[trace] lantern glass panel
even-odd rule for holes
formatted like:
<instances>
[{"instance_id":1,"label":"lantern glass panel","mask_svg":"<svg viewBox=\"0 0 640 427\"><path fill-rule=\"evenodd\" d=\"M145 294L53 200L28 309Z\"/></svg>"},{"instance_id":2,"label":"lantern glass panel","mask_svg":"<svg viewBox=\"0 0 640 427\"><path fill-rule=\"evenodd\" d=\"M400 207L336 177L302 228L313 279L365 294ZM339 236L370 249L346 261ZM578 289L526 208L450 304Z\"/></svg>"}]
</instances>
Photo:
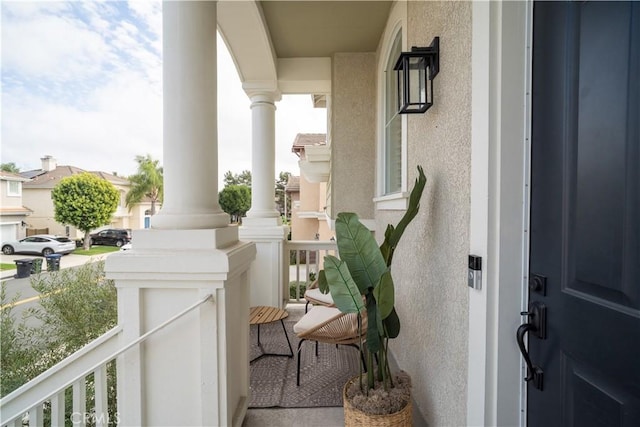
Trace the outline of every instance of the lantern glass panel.
<instances>
[{"instance_id":1,"label":"lantern glass panel","mask_svg":"<svg viewBox=\"0 0 640 427\"><path fill-rule=\"evenodd\" d=\"M426 99L425 74L425 62L424 58L414 57L410 58L409 67L409 103L412 107L411 109L418 108L425 103Z\"/></svg>"}]
</instances>

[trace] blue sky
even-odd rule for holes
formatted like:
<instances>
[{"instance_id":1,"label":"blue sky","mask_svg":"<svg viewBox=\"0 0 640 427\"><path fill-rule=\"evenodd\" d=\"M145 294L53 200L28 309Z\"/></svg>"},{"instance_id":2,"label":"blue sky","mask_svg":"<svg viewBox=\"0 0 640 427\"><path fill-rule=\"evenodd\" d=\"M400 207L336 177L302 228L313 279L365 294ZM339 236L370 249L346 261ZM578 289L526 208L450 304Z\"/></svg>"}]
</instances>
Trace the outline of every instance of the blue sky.
<instances>
[{"instance_id":1,"label":"blue sky","mask_svg":"<svg viewBox=\"0 0 640 427\"><path fill-rule=\"evenodd\" d=\"M15 162L23 170L38 169L43 155L53 155L60 164L127 175L135 172L134 156L147 153L162 160L162 26L161 1L129 1L15 2L2 0L1 5L1 65L2 71L1 162ZM250 168L251 128L250 102L243 91L232 61L220 37L218 37L218 80L219 176L229 169L236 173ZM283 170L298 174L297 159L289 150L297 132L326 132L325 109L312 109L310 96L286 96L277 104L276 123L276 173Z\"/></svg>"}]
</instances>

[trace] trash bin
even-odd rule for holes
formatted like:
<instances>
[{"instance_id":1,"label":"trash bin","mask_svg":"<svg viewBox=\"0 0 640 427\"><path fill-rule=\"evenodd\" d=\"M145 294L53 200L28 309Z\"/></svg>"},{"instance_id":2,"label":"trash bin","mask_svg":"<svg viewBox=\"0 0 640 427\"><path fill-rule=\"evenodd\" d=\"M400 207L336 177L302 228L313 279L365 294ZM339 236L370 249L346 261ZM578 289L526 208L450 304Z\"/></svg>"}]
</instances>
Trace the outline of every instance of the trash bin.
<instances>
[{"instance_id":1,"label":"trash bin","mask_svg":"<svg viewBox=\"0 0 640 427\"><path fill-rule=\"evenodd\" d=\"M32 260L30 259L21 259L13 261L16 263L17 274L13 277L18 278L28 278L30 275L32 264Z\"/></svg>"},{"instance_id":2,"label":"trash bin","mask_svg":"<svg viewBox=\"0 0 640 427\"><path fill-rule=\"evenodd\" d=\"M59 254L52 254L46 256L47 266L47 271L59 271L60 267L60 261L61 255Z\"/></svg>"},{"instance_id":3,"label":"trash bin","mask_svg":"<svg viewBox=\"0 0 640 427\"><path fill-rule=\"evenodd\" d=\"M30 269L31 274L37 274L41 273L42 263L43 260L40 258L35 258L31 260L32 262L31 271Z\"/></svg>"}]
</instances>

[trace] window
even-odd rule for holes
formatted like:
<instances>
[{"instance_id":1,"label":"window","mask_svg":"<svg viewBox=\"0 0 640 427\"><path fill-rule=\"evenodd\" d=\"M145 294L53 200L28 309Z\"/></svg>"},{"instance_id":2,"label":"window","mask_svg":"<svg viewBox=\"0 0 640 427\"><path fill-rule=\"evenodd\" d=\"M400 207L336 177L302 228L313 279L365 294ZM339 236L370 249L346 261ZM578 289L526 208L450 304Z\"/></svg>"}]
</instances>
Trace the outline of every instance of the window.
<instances>
[{"instance_id":1,"label":"window","mask_svg":"<svg viewBox=\"0 0 640 427\"><path fill-rule=\"evenodd\" d=\"M407 49L407 2L393 2L380 46L378 60L376 65L377 75L377 133L376 196L373 200L376 210L406 210L408 205L407 178L408 147L407 134L407 116L398 114L398 93L396 73L393 69L398 58L403 50Z\"/></svg>"},{"instance_id":2,"label":"window","mask_svg":"<svg viewBox=\"0 0 640 427\"><path fill-rule=\"evenodd\" d=\"M396 35L385 66L384 105L384 150L383 154L384 174L384 181L383 194L386 195L400 192L402 189L402 116L398 114L398 104L397 77L394 71L395 63L401 52L402 44L402 31L398 31Z\"/></svg>"},{"instance_id":3,"label":"window","mask_svg":"<svg viewBox=\"0 0 640 427\"><path fill-rule=\"evenodd\" d=\"M21 183L18 181L7 181L7 195L17 197L21 196Z\"/></svg>"}]
</instances>

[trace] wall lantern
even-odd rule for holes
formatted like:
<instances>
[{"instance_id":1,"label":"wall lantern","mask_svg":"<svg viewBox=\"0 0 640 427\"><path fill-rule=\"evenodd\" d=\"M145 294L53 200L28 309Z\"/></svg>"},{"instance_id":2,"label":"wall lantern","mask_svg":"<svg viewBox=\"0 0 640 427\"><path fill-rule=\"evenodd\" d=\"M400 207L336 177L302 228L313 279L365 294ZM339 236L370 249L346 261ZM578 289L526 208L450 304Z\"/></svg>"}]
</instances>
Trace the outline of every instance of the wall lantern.
<instances>
[{"instance_id":1,"label":"wall lantern","mask_svg":"<svg viewBox=\"0 0 640 427\"><path fill-rule=\"evenodd\" d=\"M396 63L394 69L397 73L398 95L398 114L422 113L426 112L433 104L433 80L439 71L439 37L435 37L429 47L412 47L410 52L402 52Z\"/></svg>"}]
</instances>

